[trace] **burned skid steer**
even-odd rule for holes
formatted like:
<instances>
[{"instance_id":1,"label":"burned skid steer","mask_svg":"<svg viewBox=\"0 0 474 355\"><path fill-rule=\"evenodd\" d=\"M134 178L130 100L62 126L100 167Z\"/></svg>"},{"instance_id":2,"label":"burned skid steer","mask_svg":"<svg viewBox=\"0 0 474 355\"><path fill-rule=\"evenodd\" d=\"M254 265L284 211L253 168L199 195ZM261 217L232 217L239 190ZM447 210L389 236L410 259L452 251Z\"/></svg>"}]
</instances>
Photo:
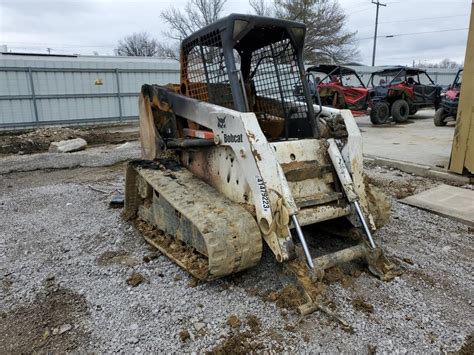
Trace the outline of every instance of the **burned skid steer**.
<instances>
[{"instance_id":1,"label":"burned skid steer","mask_svg":"<svg viewBox=\"0 0 474 355\"><path fill-rule=\"evenodd\" d=\"M371 235L378 221L387 217L387 206L364 181L361 135L350 111L323 107L312 102L301 59L306 27L299 23L264 17L232 14L198 31L184 40L181 46L181 85L143 85L140 100L140 128L143 160L132 161L127 168L124 216L136 221L146 240L200 280L211 280L255 266L261 258L263 238L278 262L288 265L303 265L304 272L296 271L300 278L321 276L324 269L358 258L365 258L371 271L382 279L390 279L394 273L394 265L386 259ZM350 234L359 242L355 246L313 259L301 227L335 219L338 226L343 218L350 222ZM303 95L294 96L295 86L302 87ZM306 287L309 302L314 299Z\"/></svg>"}]
</instances>

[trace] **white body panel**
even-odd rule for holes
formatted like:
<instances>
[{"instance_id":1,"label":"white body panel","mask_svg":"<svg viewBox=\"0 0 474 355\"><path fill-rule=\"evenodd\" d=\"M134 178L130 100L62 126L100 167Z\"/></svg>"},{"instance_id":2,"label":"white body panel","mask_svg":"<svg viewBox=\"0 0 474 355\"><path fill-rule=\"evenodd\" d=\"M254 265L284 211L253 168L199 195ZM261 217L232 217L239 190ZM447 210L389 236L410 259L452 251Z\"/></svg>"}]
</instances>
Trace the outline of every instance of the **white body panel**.
<instances>
[{"instance_id":1,"label":"white body panel","mask_svg":"<svg viewBox=\"0 0 474 355\"><path fill-rule=\"evenodd\" d=\"M254 213L263 236L279 262L292 258L293 247L288 222L281 227L281 216L300 214L300 221L302 225L353 214L345 199L328 200L328 196L335 194L338 183L334 181L334 173L323 170L332 164L327 152L328 144L326 139L308 139L268 142L254 113L244 113L196 100L186 98L182 105L176 102L173 108L174 113L213 131L217 146L183 151L182 162L194 173L234 201L247 204L254 207ZM350 111L323 107L322 114L327 117L343 119L349 137L336 140L342 152L346 166L353 179L355 192L359 195L362 208L367 212L367 208L362 173L362 149L360 132ZM282 167L296 163L314 164L314 169L323 171L319 175L306 178L298 178L288 182ZM295 199L309 201L313 196L314 206L299 208ZM354 225L359 225L356 217L348 216ZM318 202L319 197L324 202Z\"/></svg>"}]
</instances>

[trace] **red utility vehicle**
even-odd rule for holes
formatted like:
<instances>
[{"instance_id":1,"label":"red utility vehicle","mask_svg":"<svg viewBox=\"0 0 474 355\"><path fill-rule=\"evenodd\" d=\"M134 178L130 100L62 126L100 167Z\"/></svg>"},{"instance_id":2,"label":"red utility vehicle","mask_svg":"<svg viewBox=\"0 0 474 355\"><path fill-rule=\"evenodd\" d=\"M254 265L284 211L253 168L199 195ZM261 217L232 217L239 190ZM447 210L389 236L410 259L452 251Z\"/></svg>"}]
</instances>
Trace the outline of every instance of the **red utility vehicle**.
<instances>
[{"instance_id":1,"label":"red utility vehicle","mask_svg":"<svg viewBox=\"0 0 474 355\"><path fill-rule=\"evenodd\" d=\"M354 115L366 115L369 104L368 95L368 90L355 70L350 68L336 65L318 65L307 68L306 73L306 77L310 87L311 94L315 96L317 88L321 101L322 105L342 109L350 109Z\"/></svg>"},{"instance_id":2,"label":"red utility vehicle","mask_svg":"<svg viewBox=\"0 0 474 355\"><path fill-rule=\"evenodd\" d=\"M441 94L441 98L442 96L440 107L436 111L434 121L435 126L445 126L448 120L456 120L458 106L462 80L463 69L459 69L459 70L454 80L453 84L450 85L446 93Z\"/></svg>"},{"instance_id":3,"label":"red utility vehicle","mask_svg":"<svg viewBox=\"0 0 474 355\"><path fill-rule=\"evenodd\" d=\"M441 100L441 87L435 84L424 69L406 67L398 66L396 67L391 67L372 73L368 83L370 90L371 109L370 116L372 124L381 124L389 122L390 116L396 122L400 123L407 121L409 115L414 115L419 109L426 108L438 108Z\"/></svg>"}]
</instances>

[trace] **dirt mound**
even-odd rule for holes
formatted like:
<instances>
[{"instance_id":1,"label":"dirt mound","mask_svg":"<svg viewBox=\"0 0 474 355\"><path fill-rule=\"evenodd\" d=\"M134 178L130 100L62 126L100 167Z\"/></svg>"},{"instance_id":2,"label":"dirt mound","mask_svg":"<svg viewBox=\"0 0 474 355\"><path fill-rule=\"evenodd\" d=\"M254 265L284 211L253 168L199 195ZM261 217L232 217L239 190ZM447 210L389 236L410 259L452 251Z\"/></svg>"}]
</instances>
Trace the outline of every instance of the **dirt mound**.
<instances>
[{"instance_id":1,"label":"dirt mound","mask_svg":"<svg viewBox=\"0 0 474 355\"><path fill-rule=\"evenodd\" d=\"M247 323L253 333L257 334L261 332L261 322L257 316L252 314L251 314L246 317Z\"/></svg>"},{"instance_id":2,"label":"dirt mound","mask_svg":"<svg viewBox=\"0 0 474 355\"><path fill-rule=\"evenodd\" d=\"M241 322L239 318L235 315L230 315L232 316L229 316L226 322L227 325L232 328L238 328L241 326Z\"/></svg>"},{"instance_id":3,"label":"dirt mound","mask_svg":"<svg viewBox=\"0 0 474 355\"><path fill-rule=\"evenodd\" d=\"M377 202L379 200L378 196L381 191L397 199L402 199L406 197L422 191L426 189L426 186L420 185L419 178L403 173L395 173L395 176L365 176L364 179L365 184L369 187L367 190L369 201L369 203ZM371 189L374 189L375 193L372 197ZM430 186L425 183L424 185Z\"/></svg>"},{"instance_id":4,"label":"dirt mound","mask_svg":"<svg viewBox=\"0 0 474 355\"><path fill-rule=\"evenodd\" d=\"M362 298L359 297L352 300L352 304L355 309L366 313L373 313L374 309L374 306L364 301Z\"/></svg>"},{"instance_id":5,"label":"dirt mound","mask_svg":"<svg viewBox=\"0 0 474 355\"><path fill-rule=\"evenodd\" d=\"M88 315L88 307L85 297L71 290L59 287L51 281L45 289L38 293L35 300L30 304L19 306L9 311L0 313L0 333L2 337L0 344L0 353L4 354L11 353L61 353L70 352L89 342L90 336L82 328L82 320Z\"/></svg>"},{"instance_id":6,"label":"dirt mound","mask_svg":"<svg viewBox=\"0 0 474 355\"><path fill-rule=\"evenodd\" d=\"M346 288L350 287L353 283L353 277L357 276L356 275L352 276L353 275L347 275L341 267L336 266L325 270L324 277L324 282L329 285L333 283L338 282L345 288Z\"/></svg>"},{"instance_id":7,"label":"dirt mound","mask_svg":"<svg viewBox=\"0 0 474 355\"><path fill-rule=\"evenodd\" d=\"M5 154L21 152L26 153L32 153L36 152L47 151L51 142L76 138L82 138L85 132L77 129L65 128L43 128L18 135L4 136L0 136L0 153Z\"/></svg>"},{"instance_id":8,"label":"dirt mound","mask_svg":"<svg viewBox=\"0 0 474 355\"><path fill-rule=\"evenodd\" d=\"M218 345L208 353L211 354L219 355L230 354L242 354L255 353L264 349L264 345L258 341L252 341L252 336L251 332L237 332L229 337L222 343Z\"/></svg>"},{"instance_id":9,"label":"dirt mound","mask_svg":"<svg viewBox=\"0 0 474 355\"><path fill-rule=\"evenodd\" d=\"M134 271L127 279L127 284L133 287L136 287L145 281L146 281L143 275L139 273L135 272Z\"/></svg>"},{"instance_id":10,"label":"dirt mound","mask_svg":"<svg viewBox=\"0 0 474 355\"><path fill-rule=\"evenodd\" d=\"M271 292L267 297L267 301L275 302L278 307L289 309L296 309L300 306L307 302L306 301L302 293L297 287L293 285L289 285L284 288L278 292Z\"/></svg>"},{"instance_id":11,"label":"dirt mound","mask_svg":"<svg viewBox=\"0 0 474 355\"><path fill-rule=\"evenodd\" d=\"M85 129L78 129L58 127L42 128L21 134L8 134L0 135L0 154L14 154L20 152L28 154L47 151L51 142L77 138L82 138L86 140L88 144L115 144L138 139L138 132L134 131L120 131L112 132L105 129L99 129L96 127L92 127Z\"/></svg>"},{"instance_id":12,"label":"dirt mound","mask_svg":"<svg viewBox=\"0 0 474 355\"><path fill-rule=\"evenodd\" d=\"M472 333L467 336L466 337L465 341L458 353L460 355L467 355L474 354L474 333Z\"/></svg>"},{"instance_id":13,"label":"dirt mound","mask_svg":"<svg viewBox=\"0 0 474 355\"><path fill-rule=\"evenodd\" d=\"M389 222L390 218L391 209L391 205L390 201L386 195L382 191L382 190L370 182L369 178L365 175L364 180L366 193L369 210L374 219L374 222L377 228L379 228Z\"/></svg>"},{"instance_id":14,"label":"dirt mound","mask_svg":"<svg viewBox=\"0 0 474 355\"><path fill-rule=\"evenodd\" d=\"M130 255L127 251L123 250L116 251L107 251L103 253L98 257L97 262L99 266L122 265L132 267L137 265L141 262L137 257Z\"/></svg>"},{"instance_id":15,"label":"dirt mound","mask_svg":"<svg viewBox=\"0 0 474 355\"><path fill-rule=\"evenodd\" d=\"M188 330L186 329L182 329L179 333L180 340L183 342L186 342L186 340L190 339L190 334Z\"/></svg>"}]
</instances>

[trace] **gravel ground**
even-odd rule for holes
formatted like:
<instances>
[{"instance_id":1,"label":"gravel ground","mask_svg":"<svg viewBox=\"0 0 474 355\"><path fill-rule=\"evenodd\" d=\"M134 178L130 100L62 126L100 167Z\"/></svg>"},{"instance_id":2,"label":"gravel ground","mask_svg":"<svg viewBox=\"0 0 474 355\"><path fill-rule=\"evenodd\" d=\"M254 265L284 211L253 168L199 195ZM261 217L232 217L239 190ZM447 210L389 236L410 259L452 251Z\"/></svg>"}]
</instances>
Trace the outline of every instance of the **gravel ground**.
<instances>
[{"instance_id":1,"label":"gravel ground","mask_svg":"<svg viewBox=\"0 0 474 355\"><path fill-rule=\"evenodd\" d=\"M392 221L377 233L387 253L400 263L405 273L390 282L383 282L369 275L363 264L353 263L351 273L328 282L327 297L331 308L353 327L353 332L346 331L336 322L320 311L300 319L294 310L286 310L267 300L266 295L282 288L273 257L266 250L260 264L251 270L210 283L199 284L166 258L151 251L134 228L120 218L120 209L110 209L108 203L114 192L122 190L124 166L10 173L0 176L0 309L0 353L63 351L97 352L147 352L161 350L168 352L234 352L245 349L299 352L439 352L457 351L464 345L465 353L472 353L472 340L467 344L474 328L473 305L473 233L466 225L399 203L394 199L434 186L436 182L377 167L368 168L372 181L394 196ZM314 235L311 242L314 251L333 241L315 230L307 230Z\"/></svg>"}]
</instances>

